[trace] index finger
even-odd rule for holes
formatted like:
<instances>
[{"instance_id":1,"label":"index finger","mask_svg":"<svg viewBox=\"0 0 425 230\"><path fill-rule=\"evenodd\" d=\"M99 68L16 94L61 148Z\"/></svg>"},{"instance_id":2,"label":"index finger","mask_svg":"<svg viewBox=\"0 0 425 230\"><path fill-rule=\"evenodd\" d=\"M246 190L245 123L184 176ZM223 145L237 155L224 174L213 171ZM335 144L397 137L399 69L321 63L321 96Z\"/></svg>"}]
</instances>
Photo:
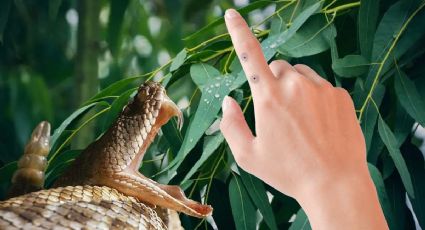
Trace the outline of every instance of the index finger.
<instances>
[{"instance_id":1,"label":"index finger","mask_svg":"<svg viewBox=\"0 0 425 230\"><path fill-rule=\"evenodd\" d=\"M263 53L259 42L253 34L245 21L237 11L233 9L226 10L225 17L226 25L236 52L245 73L247 77L253 94L257 94L263 84L264 83L272 85L273 75L268 65ZM257 84L257 82L261 82L261 84Z\"/></svg>"}]
</instances>

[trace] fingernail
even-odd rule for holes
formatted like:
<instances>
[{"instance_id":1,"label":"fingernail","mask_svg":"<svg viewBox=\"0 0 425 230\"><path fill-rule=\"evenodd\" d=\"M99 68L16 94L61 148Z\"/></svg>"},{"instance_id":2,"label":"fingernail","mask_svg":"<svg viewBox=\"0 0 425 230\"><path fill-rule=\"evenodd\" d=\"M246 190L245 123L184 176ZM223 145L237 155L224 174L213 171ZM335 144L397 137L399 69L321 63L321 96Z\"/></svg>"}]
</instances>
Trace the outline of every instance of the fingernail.
<instances>
[{"instance_id":1,"label":"fingernail","mask_svg":"<svg viewBox=\"0 0 425 230\"><path fill-rule=\"evenodd\" d=\"M222 110L224 114L225 113L226 109L227 111L230 106L230 98L229 96L225 96L223 100L222 106Z\"/></svg>"},{"instance_id":2,"label":"fingernail","mask_svg":"<svg viewBox=\"0 0 425 230\"><path fill-rule=\"evenodd\" d=\"M228 9L227 11L226 9L225 16L227 19L231 19L236 18L239 14L236 10L232 9Z\"/></svg>"}]
</instances>

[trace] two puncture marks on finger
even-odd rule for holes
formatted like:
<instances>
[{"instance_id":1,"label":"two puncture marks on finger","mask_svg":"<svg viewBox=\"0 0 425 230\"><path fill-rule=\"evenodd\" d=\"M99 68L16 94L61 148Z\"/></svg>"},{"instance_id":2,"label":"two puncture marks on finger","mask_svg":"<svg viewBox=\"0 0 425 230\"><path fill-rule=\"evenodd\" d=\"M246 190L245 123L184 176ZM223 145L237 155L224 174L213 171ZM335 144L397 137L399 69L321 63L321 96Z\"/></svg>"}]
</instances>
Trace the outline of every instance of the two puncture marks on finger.
<instances>
[{"instance_id":1,"label":"two puncture marks on finger","mask_svg":"<svg viewBox=\"0 0 425 230\"><path fill-rule=\"evenodd\" d=\"M250 76L250 81L254 83L258 82L259 80L259 76L256 74L254 74ZM240 58L243 62L247 62L248 61L248 57L247 53L242 53Z\"/></svg>"}]
</instances>

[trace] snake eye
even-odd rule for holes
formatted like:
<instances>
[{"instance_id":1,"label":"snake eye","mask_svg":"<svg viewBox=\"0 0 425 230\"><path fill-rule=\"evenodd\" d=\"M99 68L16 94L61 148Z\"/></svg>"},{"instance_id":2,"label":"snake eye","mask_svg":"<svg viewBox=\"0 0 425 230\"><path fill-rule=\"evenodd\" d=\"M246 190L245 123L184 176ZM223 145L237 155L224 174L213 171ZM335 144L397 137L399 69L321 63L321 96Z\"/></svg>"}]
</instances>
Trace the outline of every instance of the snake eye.
<instances>
[{"instance_id":1,"label":"snake eye","mask_svg":"<svg viewBox=\"0 0 425 230\"><path fill-rule=\"evenodd\" d=\"M142 102L147 100L148 96L148 92L146 90L142 90L138 92L137 97L139 101L143 101Z\"/></svg>"}]
</instances>

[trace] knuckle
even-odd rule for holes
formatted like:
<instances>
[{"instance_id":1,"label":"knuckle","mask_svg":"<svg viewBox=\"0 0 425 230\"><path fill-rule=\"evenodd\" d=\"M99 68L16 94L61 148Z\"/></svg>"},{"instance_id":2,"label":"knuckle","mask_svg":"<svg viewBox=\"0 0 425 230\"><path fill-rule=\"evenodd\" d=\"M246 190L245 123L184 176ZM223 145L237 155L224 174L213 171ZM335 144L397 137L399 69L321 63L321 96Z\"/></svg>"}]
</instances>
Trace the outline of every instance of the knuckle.
<instances>
[{"instance_id":1,"label":"knuckle","mask_svg":"<svg viewBox=\"0 0 425 230\"><path fill-rule=\"evenodd\" d=\"M343 97L345 99L350 98L351 100L351 97L349 93L346 89L339 87L335 87L334 89L336 90L338 98L339 97Z\"/></svg>"},{"instance_id":2,"label":"knuckle","mask_svg":"<svg viewBox=\"0 0 425 230\"><path fill-rule=\"evenodd\" d=\"M302 64L296 64L295 63L294 68L299 69L307 69L305 68L309 69L311 68L306 65Z\"/></svg>"},{"instance_id":3,"label":"knuckle","mask_svg":"<svg viewBox=\"0 0 425 230\"><path fill-rule=\"evenodd\" d=\"M298 92L302 89L305 84L303 77L296 74L291 74L284 78L285 80L283 84L284 84L286 90L289 92L293 93Z\"/></svg>"},{"instance_id":4,"label":"knuckle","mask_svg":"<svg viewBox=\"0 0 425 230\"><path fill-rule=\"evenodd\" d=\"M270 63L270 67L278 68L282 68L284 66L285 62L286 61L280 60L275 60Z\"/></svg>"}]
</instances>

